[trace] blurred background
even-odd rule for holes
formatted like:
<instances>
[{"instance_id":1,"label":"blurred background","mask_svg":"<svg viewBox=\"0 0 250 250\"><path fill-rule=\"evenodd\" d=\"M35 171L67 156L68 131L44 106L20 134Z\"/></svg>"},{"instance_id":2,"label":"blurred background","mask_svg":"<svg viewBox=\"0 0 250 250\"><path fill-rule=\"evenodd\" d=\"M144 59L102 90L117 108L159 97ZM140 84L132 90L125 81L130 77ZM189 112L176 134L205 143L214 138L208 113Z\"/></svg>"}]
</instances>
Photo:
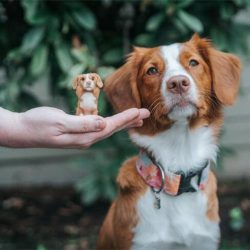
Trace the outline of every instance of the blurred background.
<instances>
[{"instance_id":1,"label":"blurred background","mask_svg":"<svg viewBox=\"0 0 250 250\"><path fill-rule=\"evenodd\" d=\"M220 154L216 171L219 178L219 188L222 241L220 249L250 249L250 77L250 0L222 0L204 1L186 0L178 1L170 0L90 1L0 0L0 106L13 111L22 111L42 105L57 107L71 114L75 113L76 99L71 86L72 78L81 72L97 72L103 79L124 62L125 55L131 51L132 45L149 47L188 40L195 31L202 36L212 39L218 49L235 53L240 56L244 65L242 75L241 92L236 105L226 110L224 130L221 139ZM71 250L93 249L100 225L111 201L116 195L115 178L119 167L123 160L138 151L130 142L125 131L93 146L88 150L20 149L0 148L0 249L9 250L15 249L36 250L60 249ZM113 113L103 93L99 100L100 115L107 116Z\"/></svg>"}]
</instances>

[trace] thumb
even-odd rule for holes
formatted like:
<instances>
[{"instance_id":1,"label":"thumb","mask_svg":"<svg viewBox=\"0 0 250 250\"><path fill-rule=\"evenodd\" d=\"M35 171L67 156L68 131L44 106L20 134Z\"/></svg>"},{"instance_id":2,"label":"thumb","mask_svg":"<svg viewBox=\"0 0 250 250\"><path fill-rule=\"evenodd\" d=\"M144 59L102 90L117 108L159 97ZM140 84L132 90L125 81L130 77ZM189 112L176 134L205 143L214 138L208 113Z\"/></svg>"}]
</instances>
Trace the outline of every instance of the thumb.
<instances>
[{"instance_id":1,"label":"thumb","mask_svg":"<svg viewBox=\"0 0 250 250\"><path fill-rule=\"evenodd\" d=\"M94 115L79 116L71 115L67 115L67 117L65 120L64 125L65 131L63 132L74 133L79 133L94 132L103 130L105 128L106 124L105 120L102 117Z\"/></svg>"}]
</instances>

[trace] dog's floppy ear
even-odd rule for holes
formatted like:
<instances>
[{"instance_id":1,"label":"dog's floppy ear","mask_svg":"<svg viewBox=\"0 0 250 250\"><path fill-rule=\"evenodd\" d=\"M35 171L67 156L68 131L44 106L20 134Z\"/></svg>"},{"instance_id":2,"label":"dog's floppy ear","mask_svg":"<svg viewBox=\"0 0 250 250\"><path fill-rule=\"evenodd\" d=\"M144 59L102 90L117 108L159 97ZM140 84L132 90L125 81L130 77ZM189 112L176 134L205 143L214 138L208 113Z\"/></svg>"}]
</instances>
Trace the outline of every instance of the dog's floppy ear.
<instances>
[{"instance_id":1,"label":"dog's floppy ear","mask_svg":"<svg viewBox=\"0 0 250 250\"><path fill-rule=\"evenodd\" d=\"M224 105L232 105L236 99L238 93L240 82L240 78L241 66L240 59L236 56L232 54L222 52L216 49L212 46L210 41L206 39L202 39L196 34L192 37L191 42L195 43L198 48L200 53L204 58L208 64L211 70L212 77L213 83L213 89L219 101Z\"/></svg>"},{"instance_id":2,"label":"dog's floppy ear","mask_svg":"<svg viewBox=\"0 0 250 250\"><path fill-rule=\"evenodd\" d=\"M145 48L135 48L133 52L129 56L126 63L107 78L104 86L104 90L109 100L117 112L120 112L129 108L134 108L132 107L140 108L141 104L140 97L137 84L137 79L138 69L140 61L142 51Z\"/></svg>"},{"instance_id":3,"label":"dog's floppy ear","mask_svg":"<svg viewBox=\"0 0 250 250\"><path fill-rule=\"evenodd\" d=\"M95 77L96 85L100 88L104 87L103 86L103 83L99 75L95 73L93 73Z\"/></svg>"},{"instance_id":4,"label":"dog's floppy ear","mask_svg":"<svg viewBox=\"0 0 250 250\"><path fill-rule=\"evenodd\" d=\"M239 58L231 54L221 52L211 47L208 52L209 52L209 56L211 65L213 80L213 85L214 91L217 97L223 105L232 105L235 101L238 93L240 82L240 72L241 66Z\"/></svg>"}]
</instances>

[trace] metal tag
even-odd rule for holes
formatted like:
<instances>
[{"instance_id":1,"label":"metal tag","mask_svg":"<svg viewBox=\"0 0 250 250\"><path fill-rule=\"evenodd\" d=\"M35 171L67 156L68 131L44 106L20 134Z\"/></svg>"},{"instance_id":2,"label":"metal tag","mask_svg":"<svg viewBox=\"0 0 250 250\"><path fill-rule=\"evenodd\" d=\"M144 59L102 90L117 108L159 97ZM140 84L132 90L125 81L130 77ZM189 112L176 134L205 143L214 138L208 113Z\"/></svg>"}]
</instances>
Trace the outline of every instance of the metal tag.
<instances>
[{"instance_id":1,"label":"metal tag","mask_svg":"<svg viewBox=\"0 0 250 250\"><path fill-rule=\"evenodd\" d=\"M155 197L154 206L156 209L160 209L161 207L161 202L159 194L158 194L154 192L153 192Z\"/></svg>"}]
</instances>

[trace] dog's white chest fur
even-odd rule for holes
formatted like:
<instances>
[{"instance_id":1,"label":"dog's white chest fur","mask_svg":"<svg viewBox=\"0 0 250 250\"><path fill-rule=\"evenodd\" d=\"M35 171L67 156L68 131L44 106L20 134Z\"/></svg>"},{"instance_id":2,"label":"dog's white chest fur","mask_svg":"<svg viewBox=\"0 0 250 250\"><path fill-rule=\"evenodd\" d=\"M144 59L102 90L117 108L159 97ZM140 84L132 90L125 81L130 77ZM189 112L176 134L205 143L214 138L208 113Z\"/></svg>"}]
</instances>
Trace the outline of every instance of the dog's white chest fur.
<instances>
[{"instance_id":1,"label":"dog's white chest fur","mask_svg":"<svg viewBox=\"0 0 250 250\"><path fill-rule=\"evenodd\" d=\"M85 93L81 96L80 101L80 107L83 109L96 109L97 105L96 101L96 97L92 94L94 93L87 93L89 92Z\"/></svg>"},{"instance_id":2,"label":"dog's white chest fur","mask_svg":"<svg viewBox=\"0 0 250 250\"><path fill-rule=\"evenodd\" d=\"M218 223L209 221L206 216L207 208L207 196L201 191L193 193L185 193L176 197L172 197L164 193L160 194L161 204L161 208L157 210L154 206L154 195L149 187L147 191L139 200L136 207L139 218L138 223L134 229L134 236L132 245L132 249L136 250L141 249L156 250L165 249L176 250L174 249L211 250L217 249L219 237L219 228ZM137 134L131 134L131 139L138 145L151 151L156 159L161 162L164 168L173 171L183 170L185 173L196 166L198 167L208 159L214 160L216 156L217 148L212 135L212 128L205 127L190 131L185 124L178 123L169 130L154 136L144 136Z\"/></svg>"},{"instance_id":3,"label":"dog's white chest fur","mask_svg":"<svg viewBox=\"0 0 250 250\"><path fill-rule=\"evenodd\" d=\"M172 197L165 194L161 194L161 208L156 210L153 204L154 200L153 194L149 188L144 196L138 201L136 209L139 219L137 226L134 229L134 236L132 244L132 249L137 250L141 249L146 250L153 250L168 249L172 250L179 249L202 250L213 250L217 249L219 237L219 228L218 223L209 221L206 217L207 201L206 196L202 192L192 193L186 193L176 197Z\"/></svg>"}]
</instances>

